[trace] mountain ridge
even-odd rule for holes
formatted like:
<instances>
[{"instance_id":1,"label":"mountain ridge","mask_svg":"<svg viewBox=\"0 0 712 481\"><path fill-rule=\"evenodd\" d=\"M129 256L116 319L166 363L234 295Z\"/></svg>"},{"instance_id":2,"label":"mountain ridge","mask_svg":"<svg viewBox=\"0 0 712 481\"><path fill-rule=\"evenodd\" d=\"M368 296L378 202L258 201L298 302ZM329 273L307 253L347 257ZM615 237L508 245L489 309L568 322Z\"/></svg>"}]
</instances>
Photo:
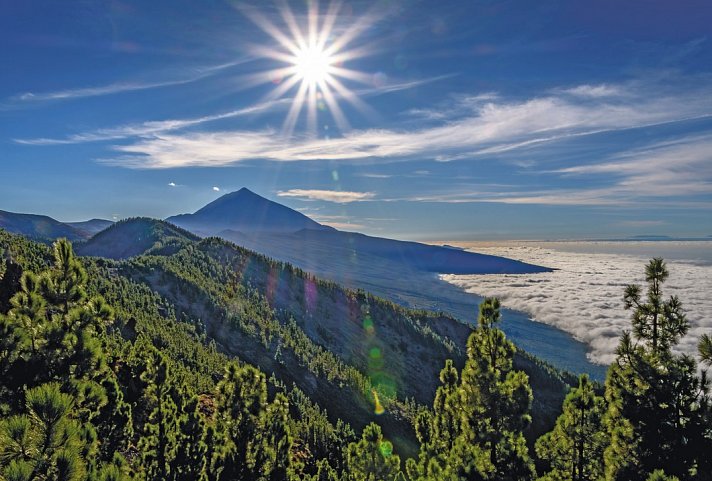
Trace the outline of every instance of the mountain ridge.
<instances>
[{"instance_id":1,"label":"mountain ridge","mask_svg":"<svg viewBox=\"0 0 712 481\"><path fill-rule=\"evenodd\" d=\"M162 220L140 217L121 220L93 236L85 242L76 245L76 250L79 255L101 257L112 259L124 259L150 253L160 253L164 255L177 251L186 242L197 241L199 237L174 225Z\"/></svg>"},{"instance_id":2,"label":"mountain ridge","mask_svg":"<svg viewBox=\"0 0 712 481\"><path fill-rule=\"evenodd\" d=\"M85 239L89 236L82 231L82 230L48 216L39 214L33 214L17 213L0 210L0 227L9 232L22 235L32 239L44 242L50 242L57 238L64 237L72 241L77 241Z\"/></svg>"},{"instance_id":3,"label":"mountain ridge","mask_svg":"<svg viewBox=\"0 0 712 481\"><path fill-rule=\"evenodd\" d=\"M239 190L224 195L194 213L168 217L167 221L201 236L218 236L279 259L294 262L304 268L297 260L299 255L317 259L336 260L351 253L367 257L376 262L390 262L423 272L446 274L514 274L548 272L552 269L504 258L474 253L449 247L428 245L412 241L404 241L371 236L356 232L347 232L323 225L288 207L269 200L243 187ZM278 219L266 219L267 213L278 213ZM255 209L254 213L240 217L239 213ZM244 222L251 218L255 221L251 225ZM232 217L221 217L227 213ZM280 224L285 219L290 220Z\"/></svg>"},{"instance_id":4,"label":"mountain ridge","mask_svg":"<svg viewBox=\"0 0 712 481\"><path fill-rule=\"evenodd\" d=\"M332 227L322 225L306 216L288 207L265 198L243 187L239 190L224 195L206 205L192 214L182 214L169 217L165 220L200 235L214 235L223 230L274 232L293 232L301 229L324 230L333 230Z\"/></svg>"}]
</instances>

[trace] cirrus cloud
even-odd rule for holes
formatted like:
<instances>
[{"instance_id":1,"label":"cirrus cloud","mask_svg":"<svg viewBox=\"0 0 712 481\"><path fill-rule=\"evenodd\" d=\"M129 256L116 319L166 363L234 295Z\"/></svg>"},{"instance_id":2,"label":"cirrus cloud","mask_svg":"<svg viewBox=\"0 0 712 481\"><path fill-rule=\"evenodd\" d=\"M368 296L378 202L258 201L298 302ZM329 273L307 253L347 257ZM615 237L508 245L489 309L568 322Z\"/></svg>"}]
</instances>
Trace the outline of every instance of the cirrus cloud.
<instances>
[{"instance_id":1,"label":"cirrus cloud","mask_svg":"<svg viewBox=\"0 0 712 481\"><path fill-rule=\"evenodd\" d=\"M374 198L375 194L371 192L338 191L330 190L297 189L289 189L291 190L277 192L277 195L281 197L292 197L304 200L317 200L338 203L349 203L370 200Z\"/></svg>"}]
</instances>

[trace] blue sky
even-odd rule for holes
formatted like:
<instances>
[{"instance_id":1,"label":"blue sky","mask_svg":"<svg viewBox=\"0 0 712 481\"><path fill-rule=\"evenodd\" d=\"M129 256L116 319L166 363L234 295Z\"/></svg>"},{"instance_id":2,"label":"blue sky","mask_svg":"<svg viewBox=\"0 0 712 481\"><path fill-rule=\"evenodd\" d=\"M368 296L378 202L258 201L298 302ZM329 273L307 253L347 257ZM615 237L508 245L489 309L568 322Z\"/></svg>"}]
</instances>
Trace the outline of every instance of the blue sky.
<instances>
[{"instance_id":1,"label":"blue sky","mask_svg":"<svg viewBox=\"0 0 712 481\"><path fill-rule=\"evenodd\" d=\"M290 76L269 71L291 67L275 51L287 51L264 27L268 23L293 39L284 11L290 11L301 32L308 31L308 3L237 2L227 1L0 1L0 210L47 214L64 221L144 215L162 217L195 210L224 193L244 186L333 226L384 236L428 240L462 240L488 238L582 238L656 234L687 236L712 236L712 5L707 1L414 1L342 2L338 9L321 0L317 26L334 23L324 46L344 54L333 67L342 87L318 98L312 123L306 106L288 121L301 81L286 89Z\"/></svg>"}]
</instances>

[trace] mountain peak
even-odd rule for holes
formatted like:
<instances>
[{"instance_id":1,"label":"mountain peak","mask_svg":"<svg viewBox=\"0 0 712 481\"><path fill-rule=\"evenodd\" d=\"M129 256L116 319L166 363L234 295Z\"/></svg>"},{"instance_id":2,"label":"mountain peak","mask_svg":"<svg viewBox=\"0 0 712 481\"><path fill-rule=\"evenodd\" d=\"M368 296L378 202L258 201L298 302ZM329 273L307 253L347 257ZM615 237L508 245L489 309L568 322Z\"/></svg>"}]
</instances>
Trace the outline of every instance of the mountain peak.
<instances>
[{"instance_id":1,"label":"mountain peak","mask_svg":"<svg viewBox=\"0 0 712 481\"><path fill-rule=\"evenodd\" d=\"M305 229L314 230L331 230L331 227L321 225L303 214L288 207L265 198L244 187L236 191L224 195L203 207L193 214L186 214L170 217L168 221L193 232L205 235L216 235L222 231L229 230L244 232L263 232L290 233Z\"/></svg>"}]
</instances>

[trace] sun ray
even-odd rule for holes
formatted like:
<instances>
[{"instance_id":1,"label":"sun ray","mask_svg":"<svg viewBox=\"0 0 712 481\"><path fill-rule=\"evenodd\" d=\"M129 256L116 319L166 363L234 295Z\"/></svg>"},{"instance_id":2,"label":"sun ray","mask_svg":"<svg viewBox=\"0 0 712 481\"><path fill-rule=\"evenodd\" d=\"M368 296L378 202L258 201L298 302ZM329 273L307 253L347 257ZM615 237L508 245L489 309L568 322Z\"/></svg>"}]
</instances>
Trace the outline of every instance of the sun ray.
<instances>
[{"instance_id":1,"label":"sun ray","mask_svg":"<svg viewBox=\"0 0 712 481\"><path fill-rule=\"evenodd\" d=\"M308 46L312 48L316 48L317 44L318 28L318 0L310 0L308 3L308 24L309 40Z\"/></svg>"},{"instance_id":2,"label":"sun ray","mask_svg":"<svg viewBox=\"0 0 712 481\"><path fill-rule=\"evenodd\" d=\"M294 130L295 125L300 112L304 103L304 100L308 86L305 82L302 82L299 87L298 91L291 106L283 126L283 132L290 137Z\"/></svg>"},{"instance_id":3,"label":"sun ray","mask_svg":"<svg viewBox=\"0 0 712 481\"><path fill-rule=\"evenodd\" d=\"M361 112L373 116L373 110L345 85L341 80L366 84L372 84L372 75L344 66L347 61L369 55L369 46L353 46L345 50L346 45L351 45L372 23L375 15L368 15L354 20L349 17L350 25L345 29L337 27L341 5L341 0L331 1L324 14L320 14L319 0L307 0L306 16L296 16L285 0L277 0L279 15L284 23L282 31L271 21L252 8L244 8L245 14L276 42L276 46L254 46L249 49L257 56L287 65L260 73L248 80L254 82L260 79L276 83L276 87L264 99L274 101L296 90L282 128L282 133L291 137L301 116L301 112L305 109L306 127L309 135L316 135L321 111L328 112L339 131L349 130L349 123L339 101L343 100ZM300 26L298 19L307 24Z\"/></svg>"},{"instance_id":4,"label":"sun ray","mask_svg":"<svg viewBox=\"0 0 712 481\"><path fill-rule=\"evenodd\" d=\"M290 55L290 54L265 46L259 45L251 45L247 47L250 52L256 56L265 58L269 58L280 62L287 63L291 63L296 55L298 55L299 51L295 54Z\"/></svg>"},{"instance_id":5,"label":"sun ray","mask_svg":"<svg viewBox=\"0 0 712 481\"><path fill-rule=\"evenodd\" d=\"M254 23L281 45L293 54L296 54L299 50L301 46L297 43L296 43L286 35L264 16L252 8L242 6L243 13Z\"/></svg>"},{"instance_id":6,"label":"sun ray","mask_svg":"<svg viewBox=\"0 0 712 481\"><path fill-rule=\"evenodd\" d=\"M350 129L350 125L334 96L331 89L325 80L319 83L319 88L323 95L328 108L338 127L342 132Z\"/></svg>"},{"instance_id":7,"label":"sun ray","mask_svg":"<svg viewBox=\"0 0 712 481\"><path fill-rule=\"evenodd\" d=\"M334 1L330 3L329 9L326 14L324 18L324 22L318 39L317 46L319 49L323 50L330 35L332 31L339 11L341 6L341 1Z\"/></svg>"},{"instance_id":8,"label":"sun ray","mask_svg":"<svg viewBox=\"0 0 712 481\"><path fill-rule=\"evenodd\" d=\"M334 66L330 68L330 73L334 75L356 81L361 83L368 84L372 83L372 76L368 74L354 70Z\"/></svg>"},{"instance_id":9,"label":"sun ray","mask_svg":"<svg viewBox=\"0 0 712 481\"><path fill-rule=\"evenodd\" d=\"M263 99L263 101L268 101L275 100L279 98L294 87L300 80L297 76L292 76L283 82Z\"/></svg>"},{"instance_id":10,"label":"sun ray","mask_svg":"<svg viewBox=\"0 0 712 481\"><path fill-rule=\"evenodd\" d=\"M324 50L326 55L333 55L340 51L356 38L374 23L374 20L369 17L371 16L365 16L360 18L340 36L328 47Z\"/></svg>"},{"instance_id":11,"label":"sun ray","mask_svg":"<svg viewBox=\"0 0 712 481\"><path fill-rule=\"evenodd\" d=\"M286 2L286 0L280 0L280 9L279 9L283 19L287 25L298 47L298 50L302 50L308 46L305 38L295 19L290 7Z\"/></svg>"},{"instance_id":12,"label":"sun ray","mask_svg":"<svg viewBox=\"0 0 712 481\"><path fill-rule=\"evenodd\" d=\"M332 77L326 80L327 82L339 95L356 108L363 114L371 117L376 116L376 112L373 109L350 90L343 85L338 79Z\"/></svg>"},{"instance_id":13,"label":"sun ray","mask_svg":"<svg viewBox=\"0 0 712 481\"><path fill-rule=\"evenodd\" d=\"M307 115L307 130L310 134L314 134L316 131L317 103L317 86L316 82L310 82L309 85L308 92Z\"/></svg>"}]
</instances>

